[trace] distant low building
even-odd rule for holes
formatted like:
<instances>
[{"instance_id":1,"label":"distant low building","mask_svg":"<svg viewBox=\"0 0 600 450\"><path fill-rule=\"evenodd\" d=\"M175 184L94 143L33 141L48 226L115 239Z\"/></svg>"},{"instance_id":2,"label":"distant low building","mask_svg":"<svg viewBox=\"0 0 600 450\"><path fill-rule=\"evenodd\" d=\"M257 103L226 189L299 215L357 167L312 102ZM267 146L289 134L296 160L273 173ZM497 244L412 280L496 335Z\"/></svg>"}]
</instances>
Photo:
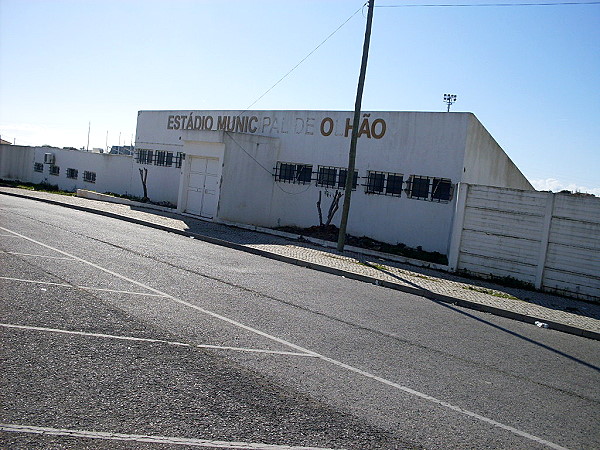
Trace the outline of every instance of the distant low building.
<instances>
[{"instance_id":1,"label":"distant low building","mask_svg":"<svg viewBox=\"0 0 600 450\"><path fill-rule=\"evenodd\" d=\"M127 155L132 155L134 151L134 146L132 145L125 145L121 146L111 146L110 152L108 153L112 154Z\"/></svg>"}]
</instances>

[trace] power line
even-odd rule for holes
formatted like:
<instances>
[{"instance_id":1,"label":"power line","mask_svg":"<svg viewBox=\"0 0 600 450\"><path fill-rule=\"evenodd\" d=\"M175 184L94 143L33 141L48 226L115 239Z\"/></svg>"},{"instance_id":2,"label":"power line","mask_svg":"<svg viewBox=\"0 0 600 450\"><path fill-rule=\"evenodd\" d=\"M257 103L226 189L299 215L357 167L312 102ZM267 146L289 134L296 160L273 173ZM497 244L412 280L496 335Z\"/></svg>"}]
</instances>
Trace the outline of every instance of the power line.
<instances>
[{"instance_id":1,"label":"power line","mask_svg":"<svg viewBox=\"0 0 600 450\"><path fill-rule=\"evenodd\" d=\"M259 166L266 172L270 175L273 175L271 170L267 168L263 165L251 154L237 141L235 139L229 131L225 131L225 133L241 150ZM307 187L303 190L299 192L291 192L287 191L281 187L278 183L274 184L283 192L290 195L296 195L301 194L305 192L310 188L312 183L308 183Z\"/></svg>"},{"instance_id":2,"label":"power line","mask_svg":"<svg viewBox=\"0 0 600 450\"><path fill-rule=\"evenodd\" d=\"M275 83L253 102L237 115L239 117L245 112L246 112L259 101L264 97L286 78L305 61L312 55L333 36L357 14L365 7L363 5L353 13L340 25L312 50L285 74ZM250 158L261 168L268 173L272 175L272 171L265 167L255 158L238 142L234 138L231 133L226 131L226 133L233 142ZM279 189L288 194L298 194L286 191L277 184L276 184Z\"/></svg>"},{"instance_id":3,"label":"power line","mask_svg":"<svg viewBox=\"0 0 600 450\"><path fill-rule=\"evenodd\" d=\"M533 3L529 2L525 3L492 3L470 4L411 4L389 5L384 5L374 6L377 8L392 8L415 7L513 7L536 6L563 6L586 5L600 5L600 1L569 1L571 2Z\"/></svg>"},{"instance_id":4,"label":"power line","mask_svg":"<svg viewBox=\"0 0 600 450\"><path fill-rule=\"evenodd\" d=\"M330 34L319 44L310 52L293 67L274 84L243 111L240 114L247 111L255 104L259 101L287 77L297 68L313 54L335 34L347 23L357 14L363 9L364 5L363 5L358 9Z\"/></svg>"}]
</instances>

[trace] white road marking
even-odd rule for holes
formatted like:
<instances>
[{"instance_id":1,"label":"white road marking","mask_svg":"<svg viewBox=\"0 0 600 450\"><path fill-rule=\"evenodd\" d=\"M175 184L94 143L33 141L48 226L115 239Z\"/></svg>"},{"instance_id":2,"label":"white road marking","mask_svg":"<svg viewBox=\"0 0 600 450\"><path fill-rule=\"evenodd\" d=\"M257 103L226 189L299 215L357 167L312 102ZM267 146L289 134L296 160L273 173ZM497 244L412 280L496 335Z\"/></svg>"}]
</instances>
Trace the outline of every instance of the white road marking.
<instances>
[{"instance_id":1,"label":"white road marking","mask_svg":"<svg viewBox=\"0 0 600 450\"><path fill-rule=\"evenodd\" d=\"M78 430L44 427L30 426L11 424L0 424L0 430L7 432L30 433L34 434L64 436L93 439L128 441L154 443L160 444L183 445L198 447L256 450L333 450L324 448L267 444L263 443L232 442L202 439L184 438L144 435L126 434L107 432L101 432Z\"/></svg>"},{"instance_id":2,"label":"white road marking","mask_svg":"<svg viewBox=\"0 0 600 450\"><path fill-rule=\"evenodd\" d=\"M270 350L239 347L223 346L207 344L194 344L170 341L160 339L144 338L129 336L112 335L100 333L96 333L68 330L43 327L30 326L2 323L0 323L0 327L26 330L75 335L90 337L95 337L119 340L140 342L153 343L159 343L169 345L186 347L211 349L270 354L291 356L312 357L316 356L304 353Z\"/></svg>"},{"instance_id":3,"label":"white road marking","mask_svg":"<svg viewBox=\"0 0 600 450\"><path fill-rule=\"evenodd\" d=\"M0 280L15 281L27 283L47 285L70 288L76 288L84 290L95 291L101 291L106 292L127 294L134 295L138 295L154 297L165 297L162 295L151 293L137 292L100 288L85 286L79 286L62 283L47 282L43 281L31 280L0 276Z\"/></svg>"},{"instance_id":4,"label":"white road marking","mask_svg":"<svg viewBox=\"0 0 600 450\"><path fill-rule=\"evenodd\" d=\"M88 261L8 229L0 226L0 229L47 248L69 257L109 274L161 295L175 302L225 322L299 351L310 354L333 365L347 370L430 402L496 427L557 450L566 450L564 447L531 434L462 408L413 389L399 384L315 352L234 320L175 297L137 281Z\"/></svg>"},{"instance_id":5,"label":"white road marking","mask_svg":"<svg viewBox=\"0 0 600 450\"><path fill-rule=\"evenodd\" d=\"M25 256L39 258L55 259L62 260L73 260L72 258L68 257L61 257L42 255L32 254L16 252L2 251L0 252L18 256Z\"/></svg>"}]
</instances>

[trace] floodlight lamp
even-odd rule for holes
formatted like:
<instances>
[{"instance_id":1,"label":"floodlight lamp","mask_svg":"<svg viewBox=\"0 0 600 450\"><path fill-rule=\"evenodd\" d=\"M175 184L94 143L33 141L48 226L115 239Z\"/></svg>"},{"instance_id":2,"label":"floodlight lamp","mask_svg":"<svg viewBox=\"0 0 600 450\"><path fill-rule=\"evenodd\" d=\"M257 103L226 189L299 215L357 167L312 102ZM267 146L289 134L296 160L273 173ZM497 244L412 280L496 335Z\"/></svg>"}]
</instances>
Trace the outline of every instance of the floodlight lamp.
<instances>
[{"instance_id":1,"label":"floodlight lamp","mask_svg":"<svg viewBox=\"0 0 600 450\"><path fill-rule=\"evenodd\" d=\"M457 100L457 95L453 94L444 94L444 101L448 106L447 112L451 111L450 110L450 106Z\"/></svg>"}]
</instances>

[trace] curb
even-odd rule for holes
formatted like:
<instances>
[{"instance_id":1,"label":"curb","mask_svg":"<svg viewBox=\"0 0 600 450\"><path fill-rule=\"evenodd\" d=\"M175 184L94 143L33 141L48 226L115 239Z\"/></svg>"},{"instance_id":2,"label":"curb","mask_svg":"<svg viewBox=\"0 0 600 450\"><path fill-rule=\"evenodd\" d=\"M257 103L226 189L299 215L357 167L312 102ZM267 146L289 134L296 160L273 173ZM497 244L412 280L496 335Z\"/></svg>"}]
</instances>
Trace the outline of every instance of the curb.
<instances>
[{"instance_id":1,"label":"curb","mask_svg":"<svg viewBox=\"0 0 600 450\"><path fill-rule=\"evenodd\" d=\"M276 254L224 240L196 233L181 230L109 212L48 199L33 197L21 194L0 191L0 194L20 198L38 201L103 216L176 234L216 245L241 251L274 260L367 283L380 286L402 292L420 296L441 303L450 304L523 322L533 324L541 319L536 317L453 297L437 293L424 289L409 287L376 278L301 260L294 258ZM584 337L595 340L600 340L600 333L557 322L544 320L548 324L548 328L570 334Z\"/></svg>"}]
</instances>

